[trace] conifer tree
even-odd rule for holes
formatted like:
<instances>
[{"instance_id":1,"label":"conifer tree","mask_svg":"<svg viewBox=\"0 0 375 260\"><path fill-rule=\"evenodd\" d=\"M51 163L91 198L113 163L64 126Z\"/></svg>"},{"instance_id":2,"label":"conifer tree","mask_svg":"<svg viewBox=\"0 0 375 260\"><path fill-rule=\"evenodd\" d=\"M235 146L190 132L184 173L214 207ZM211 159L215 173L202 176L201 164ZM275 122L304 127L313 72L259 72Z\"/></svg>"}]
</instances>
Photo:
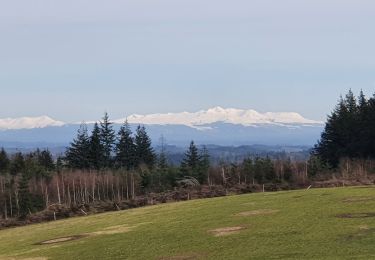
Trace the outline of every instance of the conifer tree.
<instances>
[{"instance_id":1,"label":"conifer tree","mask_svg":"<svg viewBox=\"0 0 375 260\"><path fill-rule=\"evenodd\" d=\"M132 132L130 126L127 121L126 121L123 126L122 125L118 133L118 141L116 145L116 157L115 159L116 163L119 167L123 167L127 169L128 170L134 169L136 166L136 145L134 144L134 140L132 136Z\"/></svg>"},{"instance_id":2,"label":"conifer tree","mask_svg":"<svg viewBox=\"0 0 375 260\"><path fill-rule=\"evenodd\" d=\"M362 90L361 89L358 99L358 109L357 113L358 113L356 120L356 126L355 133L353 133L353 144L352 142L353 149L357 151L358 153L357 152L358 157L362 158L366 158L368 155L366 147L368 142L368 131L366 119L366 115L368 110L368 102Z\"/></svg>"},{"instance_id":3,"label":"conifer tree","mask_svg":"<svg viewBox=\"0 0 375 260\"><path fill-rule=\"evenodd\" d=\"M364 150L366 158L368 158L375 159L375 94L368 100L367 104L367 108L364 114L364 122L362 128L362 142L364 145Z\"/></svg>"},{"instance_id":4,"label":"conifer tree","mask_svg":"<svg viewBox=\"0 0 375 260\"><path fill-rule=\"evenodd\" d=\"M77 137L71 143L66 152L66 156L65 157L67 162L70 167L80 169L88 169L89 167L89 140L86 123L82 123L77 133Z\"/></svg>"},{"instance_id":5,"label":"conifer tree","mask_svg":"<svg viewBox=\"0 0 375 260\"><path fill-rule=\"evenodd\" d=\"M326 163L332 167L337 167L340 159L344 156L344 148L347 141L344 132L348 131L343 129L347 127L345 121L347 117L348 111L343 98L341 96L339 103L328 119L320 140L315 148L315 155L319 154L323 160L324 163Z\"/></svg>"},{"instance_id":6,"label":"conifer tree","mask_svg":"<svg viewBox=\"0 0 375 260\"><path fill-rule=\"evenodd\" d=\"M254 166L252 158L246 158L243 162L243 172L246 177L246 179L253 183L254 183Z\"/></svg>"},{"instance_id":7,"label":"conifer tree","mask_svg":"<svg viewBox=\"0 0 375 260\"><path fill-rule=\"evenodd\" d=\"M165 140L164 136L161 136L160 141L161 149L158 158L158 169L159 169L163 172L165 172L167 170L168 166L168 162L166 153Z\"/></svg>"},{"instance_id":8,"label":"conifer tree","mask_svg":"<svg viewBox=\"0 0 375 260\"><path fill-rule=\"evenodd\" d=\"M24 156L19 152L20 153L16 153L13 158L10 165L10 173L13 177L14 176L21 174L25 171L25 163Z\"/></svg>"},{"instance_id":9,"label":"conifer tree","mask_svg":"<svg viewBox=\"0 0 375 260\"><path fill-rule=\"evenodd\" d=\"M210 166L210 156L208 150L206 146L203 146L203 148L200 153L200 161L199 174L198 179L200 183L203 183L206 179Z\"/></svg>"},{"instance_id":10,"label":"conifer tree","mask_svg":"<svg viewBox=\"0 0 375 260\"><path fill-rule=\"evenodd\" d=\"M103 156L104 150L103 146L101 142L101 136L100 129L98 123L95 123L90 137L89 140L89 149L88 153L89 157L89 164L91 169L93 169L98 170L102 168L103 162Z\"/></svg>"},{"instance_id":11,"label":"conifer tree","mask_svg":"<svg viewBox=\"0 0 375 260\"><path fill-rule=\"evenodd\" d=\"M198 148L196 146L194 142L195 141L191 141L190 145L184 156L184 158L182 162L181 163L181 170L183 174L189 176L190 176L200 180L199 175L201 163L201 159Z\"/></svg>"},{"instance_id":12,"label":"conifer tree","mask_svg":"<svg viewBox=\"0 0 375 260\"><path fill-rule=\"evenodd\" d=\"M8 172L10 163L10 159L9 159L7 154L3 147L0 152L0 175L4 175Z\"/></svg>"},{"instance_id":13,"label":"conifer tree","mask_svg":"<svg viewBox=\"0 0 375 260\"><path fill-rule=\"evenodd\" d=\"M48 171L53 171L55 168L55 166L53 158L51 152L48 150L43 150L38 154L38 158L37 158L39 166L43 168L43 170Z\"/></svg>"},{"instance_id":14,"label":"conifer tree","mask_svg":"<svg viewBox=\"0 0 375 260\"><path fill-rule=\"evenodd\" d=\"M30 176L29 176L26 172L22 173L21 178L19 184L19 214L21 217L25 217L32 212L33 208L31 196L29 189L29 184Z\"/></svg>"},{"instance_id":15,"label":"conifer tree","mask_svg":"<svg viewBox=\"0 0 375 260\"><path fill-rule=\"evenodd\" d=\"M138 126L136 132L135 140L136 150L136 159L137 165L144 164L151 168L154 166L156 157L153 149L152 146L151 140L148 135L144 126Z\"/></svg>"},{"instance_id":16,"label":"conifer tree","mask_svg":"<svg viewBox=\"0 0 375 260\"><path fill-rule=\"evenodd\" d=\"M115 141L115 132L113 128L113 124L110 120L107 112L106 112L101 122L100 123L100 138L103 149L103 157L102 161L103 163L103 167L108 168L112 166L112 153L114 149Z\"/></svg>"}]
</instances>

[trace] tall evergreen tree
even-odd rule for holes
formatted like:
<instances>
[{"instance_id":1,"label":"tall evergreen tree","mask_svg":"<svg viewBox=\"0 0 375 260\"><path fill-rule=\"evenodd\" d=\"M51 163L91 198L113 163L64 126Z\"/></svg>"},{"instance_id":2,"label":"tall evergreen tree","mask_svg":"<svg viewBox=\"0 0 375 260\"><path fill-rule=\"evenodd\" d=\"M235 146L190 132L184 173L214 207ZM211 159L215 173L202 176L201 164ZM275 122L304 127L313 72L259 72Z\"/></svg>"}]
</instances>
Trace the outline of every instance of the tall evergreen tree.
<instances>
[{"instance_id":1,"label":"tall evergreen tree","mask_svg":"<svg viewBox=\"0 0 375 260\"><path fill-rule=\"evenodd\" d=\"M246 179L253 183L254 183L255 179L254 178L254 166L252 158L249 157L244 160L243 163L242 167L244 175L245 175Z\"/></svg>"},{"instance_id":2,"label":"tall evergreen tree","mask_svg":"<svg viewBox=\"0 0 375 260\"><path fill-rule=\"evenodd\" d=\"M115 132L113 128L113 124L110 120L107 112L106 112L101 122L100 123L100 138L103 149L103 165L106 169L112 166L112 153L114 149L115 141Z\"/></svg>"},{"instance_id":3,"label":"tall evergreen tree","mask_svg":"<svg viewBox=\"0 0 375 260\"><path fill-rule=\"evenodd\" d=\"M134 140L132 136L132 132L130 126L127 121L126 121L123 126L122 125L118 133L118 141L116 145L116 157L115 159L116 163L119 167L123 167L127 169L128 170L134 169L136 166L136 145L134 144Z\"/></svg>"},{"instance_id":4,"label":"tall evergreen tree","mask_svg":"<svg viewBox=\"0 0 375 260\"><path fill-rule=\"evenodd\" d=\"M136 150L136 157L137 165L144 164L151 168L154 166L156 157L153 149L152 146L151 140L148 135L144 126L138 126L136 132L135 140Z\"/></svg>"},{"instance_id":5,"label":"tall evergreen tree","mask_svg":"<svg viewBox=\"0 0 375 260\"><path fill-rule=\"evenodd\" d=\"M358 157L365 158L368 156L367 149L366 147L368 143L368 128L366 120L366 116L368 109L368 102L362 90L361 89L358 99L358 104L356 122L356 126L355 133L353 133L353 144L352 142L353 149L357 151L357 153Z\"/></svg>"},{"instance_id":6,"label":"tall evergreen tree","mask_svg":"<svg viewBox=\"0 0 375 260\"><path fill-rule=\"evenodd\" d=\"M9 170L11 175L14 176L21 174L25 171L25 160L23 154L19 152L20 153L16 153L13 157L10 166L10 170Z\"/></svg>"},{"instance_id":7,"label":"tall evergreen tree","mask_svg":"<svg viewBox=\"0 0 375 260\"><path fill-rule=\"evenodd\" d=\"M71 143L66 152L65 158L69 166L73 168L82 169L88 169L89 167L89 140L86 123L82 123L77 133L77 137Z\"/></svg>"},{"instance_id":8,"label":"tall evergreen tree","mask_svg":"<svg viewBox=\"0 0 375 260\"><path fill-rule=\"evenodd\" d=\"M2 148L0 152L0 175L3 175L7 173L9 169L10 161L10 160L5 150Z\"/></svg>"},{"instance_id":9,"label":"tall evergreen tree","mask_svg":"<svg viewBox=\"0 0 375 260\"><path fill-rule=\"evenodd\" d=\"M180 166L181 170L181 171L184 175L193 177L197 179L201 184L204 180L204 178L202 175L202 167L201 169L202 163L202 159L198 149L194 142L192 140L188 149L185 154Z\"/></svg>"},{"instance_id":10,"label":"tall evergreen tree","mask_svg":"<svg viewBox=\"0 0 375 260\"><path fill-rule=\"evenodd\" d=\"M375 94L368 100L367 104L367 108L365 112L364 113L364 119L362 129L362 142L364 145L364 151L367 158L375 159Z\"/></svg>"},{"instance_id":11,"label":"tall evergreen tree","mask_svg":"<svg viewBox=\"0 0 375 260\"><path fill-rule=\"evenodd\" d=\"M200 153L200 166L198 179L200 183L202 183L207 180L206 179L210 166L210 156L208 150L206 146L203 146L203 148Z\"/></svg>"},{"instance_id":12,"label":"tall evergreen tree","mask_svg":"<svg viewBox=\"0 0 375 260\"><path fill-rule=\"evenodd\" d=\"M30 175L25 172L21 174L21 178L19 184L19 214L21 217L25 217L29 214L32 213L33 207L32 197L29 189L29 185Z\"/></svg>"},{"instance_id":13,"label":"tall evergreen tree","mask_svg":"<svg viewBox=\"0 0 375 260\"><path fill-rule=\"evenodd\" d=\"M100 129L98 123L95 123L90 137L89 140L89 152L88 150L89 162L90 168L93 169L98 170L102 168L103 164L104 149L102 144L101 141L101 134Z\"/></svg>"},{"instance_id":14,"label":"tall evergreen tree","mask_svg":"<svg viewBox=\"0 0 375 260\"><path fill-rule=\"evenodd\" d=\"M164 136L161 136L160 141L161 148L160 151L158 158L158 169L162 170L164 173L167 170L168 166L168 162L166 153L165 140Z\"/></svg>"},{"instance_id":15,"label":"tall evergreen tree","mask_svg":"<svg viewBox=\"0 0 375 260\"><path fill-rule=\"evenodd\" d=\"M347 127L346 125L346 120L348 112L345 101L341 96L339 103L335 109L332 113L328 118L325 128L321 136L321 138L314 150L316 155L320 155L324 162L333 167L337 167L340 159L344 156L344 148L347 141L347 135L343 132L348 130L342 130Z\"/></svg>"},{"instance_id":16,"label":"tall evergreen tree","mask_svg":"<svg viewBox=\"0 0 375 260\"><path fill-rule=\"evenodd\" d=\"M38 158L37 158L39 166L41 167L46 171L53 171L55 168L55 166L52 154L51 153L49 150L43 150L38 154Z\"/></svg>"}]
</instances>

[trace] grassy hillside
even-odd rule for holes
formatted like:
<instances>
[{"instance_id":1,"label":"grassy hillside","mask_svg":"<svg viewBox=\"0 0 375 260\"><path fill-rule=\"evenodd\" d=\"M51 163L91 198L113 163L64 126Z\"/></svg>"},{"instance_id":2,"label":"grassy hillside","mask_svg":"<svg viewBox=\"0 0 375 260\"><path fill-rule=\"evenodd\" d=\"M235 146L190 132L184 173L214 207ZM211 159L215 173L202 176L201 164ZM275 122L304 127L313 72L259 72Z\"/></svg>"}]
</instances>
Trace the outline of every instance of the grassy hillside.
<instances>
[{"instance_id":1,"label":"grassy hillside","mask_svg":"<svg viewBox=\"0 0 375 260\"><path fill-rule=\"evenodd\" d=\"M168 259L172 260L191 259L348 259L354 258L363 259L375 258L375 188L359 188L320 189L314 190L256 194L183 202L73 219L0 231L0 259ZM73 241L64 241L68 239L77 239Z\"/></svg>"}]
</instances>

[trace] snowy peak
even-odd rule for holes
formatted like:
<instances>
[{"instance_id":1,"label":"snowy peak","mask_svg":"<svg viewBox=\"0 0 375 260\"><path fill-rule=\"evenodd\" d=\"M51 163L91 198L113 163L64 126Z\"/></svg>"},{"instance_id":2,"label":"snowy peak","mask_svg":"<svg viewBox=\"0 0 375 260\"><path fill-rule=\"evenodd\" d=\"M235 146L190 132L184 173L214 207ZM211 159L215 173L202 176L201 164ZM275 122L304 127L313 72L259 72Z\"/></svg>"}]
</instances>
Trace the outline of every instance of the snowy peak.
<instances>
[{"instance_id":1,"label":"snowy peak","mask_svg":"<svg viewBox=\"0 0 375 260\"><path fill-rule=\"evenodd\" d=\"M246 110L230 108L226 109L221 107L215 107L207 110L203 110L196 112L167 113L163 114L163 113L144 115L139 115L135 114L127 117L128 122L132 124L159 125L182 125L203 130L211 127L207 126L216 123L223 123L247 126L268 125L283 126L318 125L322 125L323 122L306 119L300 114L293 112L273 112L261 113L254 110ZM66 124L64 122L55 120L47 116L42 116L38 117L32 117L10 118L0 119L0 130L8 130L27 129L42 128L54 126L62 126ZM122 124L127 119L114 120L114 123Z\"/></svg>"},{"instance_id":2,"label":"snowy peak","mask_svg":"<svg viewBox=\"0 0 375 260\"><path fill-rule=\"evenodd\" d=\"M43 128L51 126L62 126L66 123L59 121L57 121L47 116L41 116L39 117L28 117L14 118L10 118L0 119L0 130L11 130L24 129Z\"/></svg>"},{"instance_id":3,"label":"snowy peak","mask_svg":"<svg viewBox=\"0 0 375 260\"><path fill-rule=\"evenodd\" d=\"M184 125L196 128L200 126L221 122L230 124L234 124L247 126L251 126L263 124L274 125L321 125L323 122L306 119L300 114L293 112L285 112L273 113L275 112L260 113L254 110L246 110L230 108L226 109L219 107L215 107L213 108L192 113L187 112L177 113L156 114L144 115L132 115L127 118L128 122L135 124L158 125ZM121 123L125 121L125 119L115 120L116 123Z\"/></svg>"}]
</instances>

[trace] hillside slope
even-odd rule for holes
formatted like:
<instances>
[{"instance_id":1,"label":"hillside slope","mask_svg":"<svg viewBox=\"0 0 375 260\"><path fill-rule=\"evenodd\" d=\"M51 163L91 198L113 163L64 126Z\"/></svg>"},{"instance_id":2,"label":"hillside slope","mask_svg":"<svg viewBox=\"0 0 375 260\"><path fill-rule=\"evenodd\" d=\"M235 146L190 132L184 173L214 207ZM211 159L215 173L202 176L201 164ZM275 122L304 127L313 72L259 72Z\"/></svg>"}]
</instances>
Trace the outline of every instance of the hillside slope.
<instances>
[{"instance_id":1,"label":"hillside slope","mask_svg":"<svg viewBox=\"0 0 375 260\"><path fill-rule=\"evenodd\" d=\"M375 257L375 189L371 187L365 188L351 188L321 189L314 190L256 194L200 200L162 205L126 211L72 219L0 231L0 259L83 259L243 259L353 259L369 259ZM73 241L64 240L77 239Z\"/></svg>"}]
</instances>

